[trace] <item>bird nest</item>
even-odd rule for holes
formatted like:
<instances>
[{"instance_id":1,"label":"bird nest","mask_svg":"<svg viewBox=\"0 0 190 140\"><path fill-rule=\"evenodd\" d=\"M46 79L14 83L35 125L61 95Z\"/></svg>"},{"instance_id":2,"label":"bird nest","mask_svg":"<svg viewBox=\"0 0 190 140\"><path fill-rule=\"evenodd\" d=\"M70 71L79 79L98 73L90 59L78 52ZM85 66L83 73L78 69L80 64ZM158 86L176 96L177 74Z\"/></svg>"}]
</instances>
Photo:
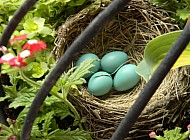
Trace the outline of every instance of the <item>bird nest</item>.
<instances>
[{"instance_id":1,"label":"bird nest","mask_svg":"<svg viewBox=\"0 0 190 140\"><path fill-rule=\"evenodd\" d=\"M161 9L158 9L146 1L140 0L133 0L125 9L115 16L115 18L110 22L102 30L86 47L80 54L91 53L97 54L100 58L108 52L118 50L126 52L129 57L129 63L138 64L143 58L144 49L147 43L154 38L164 33L170 32L175 30L179 30L178 26L172 23L172 21L167 12ZM170 71L151 99L139 118L132 128L127 139L146 139L150 131L161 130L167 127L177 125L179 121L186 120L183 116L189 100L190 100L188 93L189 76L189 70L187 67L183 67ZM86 121L84 124L84 128L92 133L94 140L100 140L109 139L134 102L145 85L145 81L141 78L141 82L129 92L119 92L112 90L105 97L97 98L89 94L85 85L80 87L79 88L83 96L76 96L70 95L69 97L70 101L74 104L81 115ZM102 9L99 5L92 4L75 15L68 18L63 25L59 27L55 41L55 47L53 52L58 60L63 53L67 47L68 48L73 41Z\"/></svg>"}]
</instances>

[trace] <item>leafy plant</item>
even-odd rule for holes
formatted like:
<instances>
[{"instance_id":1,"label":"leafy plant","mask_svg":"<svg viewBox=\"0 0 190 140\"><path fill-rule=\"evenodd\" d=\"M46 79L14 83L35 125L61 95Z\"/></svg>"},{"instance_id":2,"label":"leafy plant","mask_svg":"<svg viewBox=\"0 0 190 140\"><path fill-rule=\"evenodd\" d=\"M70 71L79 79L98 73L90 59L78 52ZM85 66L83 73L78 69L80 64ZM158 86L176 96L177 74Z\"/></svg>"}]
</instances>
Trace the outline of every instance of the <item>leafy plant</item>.
<instances>
[{"instance_id":1,"label":"leafy plant","mask_svg":"<svg viewBox=\"0 0 190 140\"><path fill-rule=\"evenodd\" d=\"M181 133L181 128L179 127L174 128L176 129L170 130L165 130L164 132L164 136L159 136L155 134L157 133L153 132L149 133L150 138L154 138L158 140L186 140L190 135L190 125L188 125L187 128L189 130L185 131L187 132Z\"/></svg>"},{"instance_id":2,"label":"leafy plant","mask_svg":"<svg viewBox=\"0 0 190 140\"><path fill-rule=\"evenodd\" d=\"M174 12L170 15L173 17L174 17L178 22L180 18L182 22L183 20L183 22L187 20L190 15L190 1L188 0L150 0L151 3L160 7L163 9L170 10L168 11L172 11Z\"/></svg>"},{"instance_id":3,"label":"leafy plant","mask_svg":"<svg viewBox=\"0 0 190 140\"><path fill-rule=\"evenodd\" d=\"M22 35L23 34L27 34L29 39L40 39L44 41L48 44L49 48L52 48L55 37L55 31L58 26L69 16L72 14L76 13L79 8L89 2L91 2L91 0L39 0L35 6L30 10L19 25L13 35L14 36ZM12 17L14 13L21 5L25 0L1 0L0 3L0 36L2 35L1 34L5 28L8 22Z\"/></svg>"},{"instance_id":4,"label":"leafy plant","mask_svg":"<svg viewBox=\"0 0 190 140\"><path fill-rule=\"evenodd\" d=\"M165 56L172 46L181 33L183 31L175 31L173 32L167 33L157 37L150 41L147 45L144 51L144 57L137 67L137 73L140 75L147 81L149 80L151 76L157 68L162 61ZM180 56L172 68L173 69L183 66L190 65L190 44L189 44Z\"/></svg>"},{"instance_id":5,"label":"leafy plant","mask_svg":"<svg viewBox=\"0 0 190 140\"><path fill-rule=\"evenodd\" d=\"M10 123L10 127L5 126L2 124L0 124L0 135L2 139L12 138L12 137L20 139L20 135L25 118L35 96L48 74L55 66L55 61L51 60L47 54L47 59L41 59L41 56L39 54L42 50L46 48L45 43L40 41L34 40L29 40L25 43L22 42L26 39L26 36L16 36L10 42L14 49L6 49L6 47L2 47L1 50L5 53L0 59L0 63L3 63L2 72L8 74L10 81L10 85L4 85L6 93L5 97L0 97L0 101L3 101L7 99L10 103L8 107L16 109L21 106L23 109L19 114L16 120L14 120L14 124ZM80 117L79 113L77 111L67 98L68 94L74 92L75 97L80 93L78 89L78 85L82 85L86 82L83 76L91 71L88 70L95 65L91 64L96 60L88 60L81 63L80 67L73 67L68 70L68 72L63 74L51 91L49 96L47 97L42 106L33 126L31 134L31 139L45 139L54 140L67 138L69 140L80 140L78 139L90 140L91 138L90 134L84 131L82 125L84 119ZM64 128L65 130L60 129L56 118L62 121L68 116L74 119L73 123L70 124ZM78 128L80 129L71 129L72 127Z\"/></svg>"}]
</instances>

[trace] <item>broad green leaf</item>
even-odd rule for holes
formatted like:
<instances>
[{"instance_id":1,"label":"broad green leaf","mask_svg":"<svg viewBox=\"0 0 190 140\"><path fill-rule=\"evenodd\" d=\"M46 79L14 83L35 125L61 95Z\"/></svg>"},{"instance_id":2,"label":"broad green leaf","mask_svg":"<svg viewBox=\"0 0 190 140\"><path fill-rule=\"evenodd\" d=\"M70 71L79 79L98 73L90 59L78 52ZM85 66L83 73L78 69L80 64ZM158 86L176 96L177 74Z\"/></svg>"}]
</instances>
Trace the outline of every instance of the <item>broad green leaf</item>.
<instances>
[{"instance_id":1,"label":"broad green leaf","mask_svg":"<svg viewBox=\"0 0 190 140\"><path fill-rule=\"evenodd\" d=\"M49 135L49 140L92 140L92 139L89 133L86 132L82 130L77 129L73 131L72 131L69 129L65 130L66 131L62 130L55 131L55 133L53 133L50 137Z\"/></svg>"},{"instance_id":2,"label":"broad green leaf","mask_svg":"<svg viewBox=\"0 0 190 140\"><path fill-rule=\"evenodd\" d=\"M137 74L141 75L145 80L147 82L149 79L151 74L150 69L149 69L147 64L145 60L142 60L138 65L136 69Z\"/></svg>"},{"instance_id":3,"label":"broad green leaf","mask_svg":"<svg viewBox=\"0 0 190 140\"><path fill-rule=\"evenodd\" d=\"M143 77L147 82L148 80L157 68L162 61L165 56L181 33L183 31L179 30L181 31L176 31L165 34L162 35L155 38L148 43L147 46L144 51L144 58L137 67L137 73ZM184 51L178 59L172 68L173 69L183 66L190 65L190 44L188 44L188 45Z\"/></svg>"},{"instance_id":4,"label":"broad green leaf","mask_svg":"<svg viewBox=\"0 0 190 140\"><path fill-rule=\"evenodd\" d=\"M31 62L31 63L27 65L25 74L29 77L32 78L39 78L43 76L47 71L49 69L46 63L44 62L39 63L37 62Z\"/></svg>"},{"instance_id":5,"label":"broad green leaf","mask_svg":"<svg viewBox=\"0 0 190 140\"><path fill-rule=\"evenodd\" d=\"M36 21L33 21L31 18L30 20L27 20L23 25L24 29L31 32L39 30L38 29L38 24L34 22Z\"/></svg>"},{"instance_id":6,"label":"broad green leaf","mask_svg":"<svg viewBox=\"0 0 190 140\"><path fill-rule=\"evenodd\" d=\"M45 21L45 19L43 18L38 17L34 17L33 19L34 21L38 26L38 32L39 32L43 29Z\"/></svg>"}]
</instances>

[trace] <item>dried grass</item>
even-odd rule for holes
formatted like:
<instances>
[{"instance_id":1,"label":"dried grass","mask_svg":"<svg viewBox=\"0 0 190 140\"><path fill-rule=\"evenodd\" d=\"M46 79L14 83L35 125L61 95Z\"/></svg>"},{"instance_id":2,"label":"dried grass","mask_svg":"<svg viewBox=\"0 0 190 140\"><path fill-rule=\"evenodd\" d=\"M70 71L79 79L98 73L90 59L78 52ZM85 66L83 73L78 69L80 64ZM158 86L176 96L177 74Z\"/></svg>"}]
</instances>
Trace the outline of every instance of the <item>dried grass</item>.
<instances>
[{"instance_id":1,"label":"dried grass","mask_svg":"<svg viewBox=\"0 0 190 140\"><path fill-rule=\"evenodd\" d=\"M100 58L105 54L111 51L120 50L126 52L129 56L129 63L139 64L143 57L143 52L147 42L155 37L168 32L176 30L179 30L178 26L172 23L172 19L168 15L166 11L151 6L148 2L140 0L136 1L133 0L126 9L121 12L86 46L86 49L80 54L91 52L97 54ZM177 120L177 118L181 117L179 112L188 104L190 97L187 91L189 83L189 67L184 67L170 71L165 79L149 102L130 132L129 139L145 139L148 133L153 130L162 130L163 125L166 123L168 124ZM77 109L86 120L84 124L85 129L91 131L95 140L100 140L109 139L141 91L145 85L145 81L141 78L141 82L133 89L127 93L123 92L118 92L113 90L106 96L101 98L97 98L90 95L88 93L85 86L80 87L80 89L83 94L82 96L74 96L70 93L70 101L75 105ZM71 17L59 28L57 37L55 41L55 47L53 52L58 60L63 53L65 49L71 44L75 37L79 35L90 22L102 9L98 5L93 6L91 5L77 14Z\"/></svg>"}]
</instances>

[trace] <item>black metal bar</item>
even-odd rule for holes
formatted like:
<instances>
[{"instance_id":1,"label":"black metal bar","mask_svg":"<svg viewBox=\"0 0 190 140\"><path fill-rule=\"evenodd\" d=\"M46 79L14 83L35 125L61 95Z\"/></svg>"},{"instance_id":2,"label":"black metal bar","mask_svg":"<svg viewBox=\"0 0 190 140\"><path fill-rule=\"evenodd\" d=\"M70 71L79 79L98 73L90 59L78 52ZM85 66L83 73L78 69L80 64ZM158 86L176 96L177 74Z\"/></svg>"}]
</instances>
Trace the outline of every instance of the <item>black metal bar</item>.
<instances>
[{"instance_id":1,"label":"black metal bar","mask_svg":"<svg viewBox=\"0 0 190 140\"><path fill-rule=\"evenodd\" d=\"M8 126L8 122L6 120L7 117L5 112L3 108L4 108L6 102L1 102L0 105L0 123L4 124L4 125ZM3 89L2 83L1 82L1 78L0 81L0 97L4 96L5 94L4 90Z\"/></svg>"},{"instance_id":2,"label":"black metal bar","mask_svg":"<svg viewBox=\"0 0 190 140\"><path fill-rule=\"evenodd\" d=\"M56 66L47 78L35 98L27 115L25 119L24 125L22 130L21 139L22 140L29 140L30 136L31 128L40 108L51 89L61 75L68 66L72 62L75 57L86 45L100 30L107 23L131 0L115 0L102 11L92 22L77 38L66 51L65 53L60 59Z\"/></svg>"},{"instance_id":3,"label":"black metal bar","mask_svg":"<svg viewBox=\"0 0 190 140\"><path fill-rule=\"evenodd\" d=\"M122 121L119 126L116 130L111 139L112 140L122 140L127 137L130 130L133 125L138 118L150 99L153 95L154 93L160 85L163 80L174 64L180 55L186 47L188 44L190 40L190 22L185 28L181 34L172 47L167 54L164 59L155 72L144 88L135 102L131 107L130 109L123 120Z\"/></svg>"},{"instance_id":4,"label":"black metal bar","mask_svg":"<svg viewBox=\"0 0 190 140\"><path fill-rule=\"evenodd\" d=\"M6 46L8 42L8 41L18 25L22 19L31 8L38 0L26 0L23 4L15 13L13 17L8 24L2 35L0 39L0 47L2 46ZM8 125L7 121L6 123L6 118L5 113L3 109L3 105L1 103L0 108L0 123L2 123L6 125ZM0 81L0 97L5 96L5 93L2 85ZM3 55L1 51L0 53L0 58ZM1 71L1 67L0 65L0 69Z\"/></svg>"}]
</instances>

